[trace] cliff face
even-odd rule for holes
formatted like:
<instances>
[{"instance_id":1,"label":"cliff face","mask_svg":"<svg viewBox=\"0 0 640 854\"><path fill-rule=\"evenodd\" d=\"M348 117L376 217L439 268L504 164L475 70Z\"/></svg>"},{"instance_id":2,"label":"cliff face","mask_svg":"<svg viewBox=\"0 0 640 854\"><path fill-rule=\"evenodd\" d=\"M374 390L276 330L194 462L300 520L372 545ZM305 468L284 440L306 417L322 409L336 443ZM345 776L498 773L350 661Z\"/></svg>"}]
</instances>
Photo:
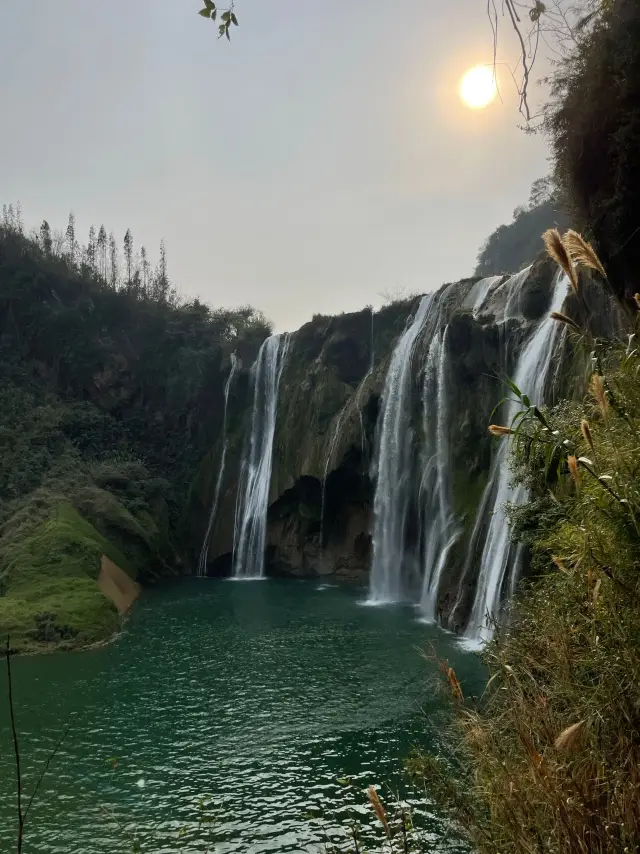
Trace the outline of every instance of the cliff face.
<instances>
[{"instance_id":1,"label":"cliff face","mask_svg":"<svg viewBox=\"0 0 640 854\"><path fill-rule=\"evenodd\" d=\"M372 312L368 309L335 317L316 317L292 335L279 393L267 527L266 573L366 582L371 567L373 514L380 410L386 375L395 345L417 309L419 297ZM439 606L442 616L449 616L455 599L468 600L475 582L473 567L468 567L470 537L489 470L494 446L487 430L493 411L505 395L501 380L511 375L521 344L548 309L554 271L548 263L538 263L523 282L501 277L489 282L470 279L442 287L433 298L438 311L419 336L413 353L406 425L411 454L409 504L404 535L409 551L419 555L423 532L421 480L424 469L424 430L429 407L437 405L425 393L424 376L431 340L446 327L447 405L453 512L460 533L450 553L441 589ZM240 454L247 427L247 418L230 425L226 474L208 555L208 574L229 572ZM202 522L210 505L222 443L221 439L202 465L193 493L192 510ZM420 566L412 570L416 587L420 582Z\"/></svg>"}]
</instances>

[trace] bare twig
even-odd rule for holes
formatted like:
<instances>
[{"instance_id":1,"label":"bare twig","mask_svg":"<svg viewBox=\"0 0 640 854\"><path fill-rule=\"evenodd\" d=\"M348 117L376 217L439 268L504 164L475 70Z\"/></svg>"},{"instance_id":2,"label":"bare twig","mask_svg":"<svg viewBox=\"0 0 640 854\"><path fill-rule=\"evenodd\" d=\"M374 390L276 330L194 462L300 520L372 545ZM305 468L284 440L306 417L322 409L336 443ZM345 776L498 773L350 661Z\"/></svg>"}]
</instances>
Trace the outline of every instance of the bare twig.
<instances>
[{"instance_id":1,"label":"bare twig","mask_svg":"<svg viewBox=\"0 0 640 854\"><path fill-rule=\"evenodd\" d=\"M6 653L8 688L8 698L10 717L10 723L14 749L16 772L17 804L18 821L17 854L22 854L24 837L24 831L26 820L36 795L53 760L67 736L71 725L70 719L64 730L47 758L40 775L24 809L23 808L23 786L19 740L15 714L15 705L14 701L11 662L12 650L10 644L10 639L8 635L6 645Z\"/></svg>"},{"instance_id":2,"label":"bare twig","mask_svg":"<svg viewBox=\"0 0 640 854\"><path fill-rule=\"evenodd\" d=\"M520 20L512 0L505 0L505 4L508 12L515 32L519 41L521 49L521 59L523 70L523 81L519 91L520 99L520 110L528 123L531 118L527 97L530 69L526 46L519 26Z\"/></svg>"},{"instance_id":3,"label":"bare twig","mask_svg":"<svg viewBox=\"0 0 640 854\"><path fill-rule=\"evenodd\" d=\"M18 825L17 854L22 854L23 846L23 836L25 816L22 809L22 780L20 756L19 741L15 717L15 712L13 696L13 688L11 664L11 658L12 652L10 644L10 637L7 635L6 652L7 673L8 685L8 697L10 716L10 722L14 748L16 771Z\"/></svg>"},{"instance_id":4,"label":"bare twig","mask_svg":"<svg viewBox=\"0 0 640 854\"><path fill-rule=\"evenodd\" d=\"M69 720L66 726L51 752L48 756L43 768L25 809L23 819L25 822L31 807L34 799L47 772L51 763L65 740L71 726L71 720Z\"/></svg>"}]
</instances>

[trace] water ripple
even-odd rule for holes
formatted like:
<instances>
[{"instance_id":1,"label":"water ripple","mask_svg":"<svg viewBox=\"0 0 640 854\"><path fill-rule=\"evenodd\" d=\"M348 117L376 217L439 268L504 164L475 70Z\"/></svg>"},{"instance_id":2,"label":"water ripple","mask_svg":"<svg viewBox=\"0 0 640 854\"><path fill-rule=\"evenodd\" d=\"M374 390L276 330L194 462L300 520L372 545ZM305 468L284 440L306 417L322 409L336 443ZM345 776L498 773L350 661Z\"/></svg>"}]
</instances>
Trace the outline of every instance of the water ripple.
<instances>
[{"instance_id":1,"label":"water ripple","mask_svg":"<svg viewBox=\"0 0 640 854\"><path fill-rule=\"evenodd\" d=\"M125 854L135 836L145 852L199 854L208 849L218 854L320 851L329 843L345 847L347 826L357 819L370 843L376 835L375 819L361 791L371 784L385 783L401 793L436 846L448 833L449 822L404 781L401 762L414 744L436 744L444 712L428 684L433 667L417 651L428 641L437 644L462 678L480 683L483 675L474 657L455 647L454 640L415 621L409 608L358 608L357 593L323 585L273 581L258 585L217 583L184 584L147 595L138 606L122 637L112 646L75 655L56 655L15 661L15 687L27 791L32 787L69 714L74 714L71 730L39 793L27 826L26 850L62 854L75 850L99 854ZM9 850L15 837L11 755L6 708L0 711L0 850Z\"/></svg>"}]
</instances>

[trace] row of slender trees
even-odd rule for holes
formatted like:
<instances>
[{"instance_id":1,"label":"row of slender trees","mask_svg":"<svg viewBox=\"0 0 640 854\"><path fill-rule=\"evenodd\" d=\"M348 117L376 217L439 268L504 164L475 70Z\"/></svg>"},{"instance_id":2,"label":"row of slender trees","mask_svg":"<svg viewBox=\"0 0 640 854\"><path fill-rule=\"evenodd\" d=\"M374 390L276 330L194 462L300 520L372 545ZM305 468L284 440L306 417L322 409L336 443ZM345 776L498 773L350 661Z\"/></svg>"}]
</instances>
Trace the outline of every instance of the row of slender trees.
<instances>
[{"instance_id":1,"label":"row of slender trees","mask_svg":"<svg viewBox=\"0 0 640 854\"><path fill-rule=\"evenodd\" d=\"M130 228L125 232L121 253L113 231L108 234L103 224L97 229L92 225L89 230L87 243L83 245L77 236L74 212L69 214L66 230L52 229L48 221L44 219L39 227L26 234L20 202L15 205L11 204L2 207L2 228L24 234L37 244L43 253L64 258L84 275L89 274L99 279L114 290L125 290L145 298L171 302L177 298L168 275L167 258L164 240L160 241L159 260L153 267L146 248L143 244L137 251Z\"/></svg>"}]
</instances>

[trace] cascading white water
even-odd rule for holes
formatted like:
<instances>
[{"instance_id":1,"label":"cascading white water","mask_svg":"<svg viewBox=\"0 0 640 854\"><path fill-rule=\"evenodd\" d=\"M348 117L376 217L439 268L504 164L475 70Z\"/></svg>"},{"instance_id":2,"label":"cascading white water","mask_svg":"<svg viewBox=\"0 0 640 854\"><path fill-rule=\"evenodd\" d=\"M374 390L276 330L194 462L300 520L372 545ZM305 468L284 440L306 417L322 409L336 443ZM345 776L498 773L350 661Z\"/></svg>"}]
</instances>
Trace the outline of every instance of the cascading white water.
<instances>
[{"instance_id":1,"label":"cascading white water","mask_svg":"<svg viewBox=\"0 0 640 854\"><path fill-rule=\"evenodd\" d=\"M416 342L427 320L434 296L429 294L422 298L413 320L407 327L397 343L392 355L383 390L377 460L377 475L374 501L373 556L368 600L372 605L399 601L403 595L401 574L406 520L410 496L410 486L412 477L411 464L410 394L412 357Z\"/></svg>"},{"instance_id":2,"label":"cascading white water","mask_svg":"<svg viewBox=\"0 0 640 854\"><path fill-rule=\"evenodd\" d=\"M197 573L198 577L205 577L208 551L213 526L219 501L220 492L224 476L228 442L226 433L228 401L231 384L237 368L237 360L236 353L231 353L231 368L224 389L224 409L222 433L222 448L218 473L215 486L214 494L207 526L198 562Z\"/></svg>"},{"instance_id":3,"label":"cascading white water","mask_svg":"<svg viewBox=\"0 0 640 854\"><path fill-rule=\"evenodd\" d=\"M257 579L263 577L267 516L271 477L277 404L280 381L289 345L289 335L268 337L262 345L252 369L254 396L250 439L247 445L241 469L236 508L233 551L233 576L237 579Z\"/></svg>"},{"instance_id":4,"label":"cascading white water","mask_svg":"<svg viewBox=\"0 0 640 854\"><path fill-rule=\"evenodd\" d=\"M424 569L422 593L420 606L425 618L430 621L436 620L438 595L441 578L451 549L459 534L452 509L451 463L450 458L447 370L447 344L448 325L442 330L436 329L430 345L425 371L422 396L424 433L424 468L420 492L423 506Z\"/></svg>"},{"instance_id":5,"label":"cascading white water","mask_svg":"<svg viewBox=\"0 0 640 854\"><path fill-rule=\"evenodd\" d=\"M522 286L527 279L531 270L531 265L530 265L508 279L502 285L507 291L508 295L504 310L503 321L521 317L520 303L522 291Z\"/></svg>"},{"instance_id":6,"label":"cascading white water","mask_svg":"<svg viewBox=\"0 0 640 854\"><path fill-rule=\"evenodd\" d=\"M522 486L511 486L511 474L508 462L509 445L507 441L502 441L495 456L486 490L494 495L493 506L482 554L475 597L465 636L475 642L482 643L491 638L495 621L499 614L501 594L506 575L509 589L513 589L519 570L520 548L514 556L510 536L510 532L505 504L521 505L526 499L526 489ZM551 316L551 312L560 311L566 296L568 287L566 277L558 275L555 282L549 314L540 324L520 355L513 380L516 386L534 402L543 402L548 374L556 348L555 344L560 332L559 325ZM519 401L513 399L507 406L505 423L509 426L520 406Z\"/></svg>"},{"instance_id":7,"label":"cascading white water","mask_svg":"<svg viewBox=\"0 0 640 854\"><path fill-rule=\"evenodd\" d=\"M459 582L456 600L451 612L451 616L455 615L461 605L464 593L464 588L472 568L480 536L485 526L488 511L490 506L494 506L495 492L497 481L498 471L495 465L490 470L488 480L479 505L477 509L474 525L468 543L465 561ZM507 348L504 328L507 321L518 317L518 311L514 310L514 306L520 302L520 292L531 271L531 265L505 279L499 287L505 294L501 318L496 317L496 322L500 331L501 348L501 364L505 371L507 363ZM478 312L476 308L474 315Z\"/></svg>"},{"instance_id":8,"label":"cascading white water","mask_svg":"<svg viewBox=\"0 0 640 854\"><path fill-rule=\"evenodd\" d=\"M471 309L473 315L477 317L492 287L498 282L502 280L503 276L491 276L483 279L475 283L470 292L466 302Z\"/></svg>"}]
</instances>

